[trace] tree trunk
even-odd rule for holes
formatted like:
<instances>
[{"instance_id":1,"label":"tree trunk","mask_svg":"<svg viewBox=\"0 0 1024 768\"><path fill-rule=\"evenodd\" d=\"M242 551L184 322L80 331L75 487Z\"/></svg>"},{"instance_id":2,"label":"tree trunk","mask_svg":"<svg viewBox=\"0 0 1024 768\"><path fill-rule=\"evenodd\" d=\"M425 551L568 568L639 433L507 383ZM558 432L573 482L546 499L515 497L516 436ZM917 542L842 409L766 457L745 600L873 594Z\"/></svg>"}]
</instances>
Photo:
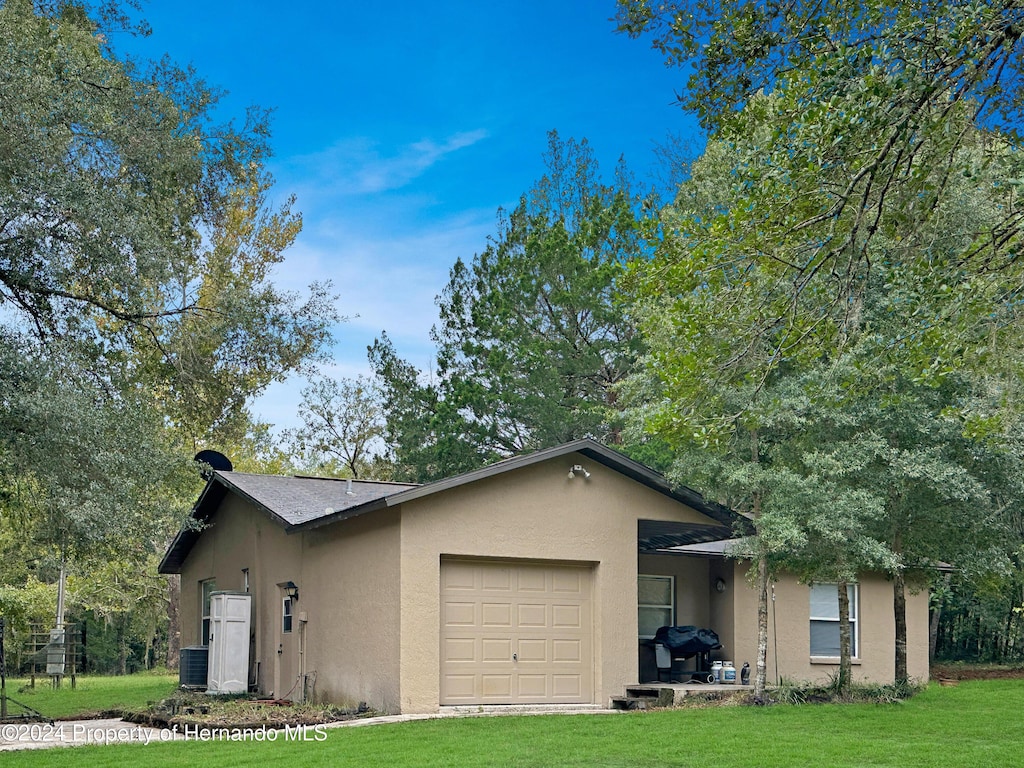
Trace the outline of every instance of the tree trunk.
<instances>
[{"instance_id":1,"label":"tree trunk","mask_svg":"<svg viewBox=\"0 0 1024 768\"><path fill-rule=\"evenodd\" d=\"M906 598L904 574L902 568L897 568L893 578L895 633L895 649L894 682L898 685L904 684L909 680L907 662L907 635Z\"/></svg>"},{"instance_id":2,"label":"tree trunk","mask_svg":"<svg viewBox=\"0 0 1024 768\"><path fill-rule=\"evenodd\" d=\"M768 558L759 541L757 563L757 588L758 598L757 631L758 641L754 688L754 700L762 703L765 699L767 672L768 628ZM763 493L759 490L753 494L752 516L758 537L760 532L758 527L762 511ZM760 459L758 430L751 430L751 462L756 465Z\"/></svg>"},{"instance_id":3,"label":"tree trunk","mask_svg":"<svg viewBox=\"0 0 1024 768\"><path fill-rule=\"evenodd\" d=\"M758 600L757 629L758 644L754 686L754 699L759 702L764 701L765 697L767 674L768 628L768 569L767 556L763 553L758 556L757 563L757 584Z\"/></svg>"},{"instance_id":4,"label":"tree trunk","mask_svg":"<svg viewBox=\"0 0 1024 768\"><path fill-rule=\"evenodd\" d=\"M128 651L127 646L126 627L128 620L126 615L121 613L115 621L118 650L118 674L123 676L127 674L127 659Z\"/></svg>"},{"instance_id":5,"label":"tree trunk","mask_svg":"<svg viewBox=\"0 0 1024 768\"><path fill-rule=\"evenodd\" d=\"M937 648L938 636L942 614L942 603L937 603L931 613L929 623L929 662L933 664L935 657Z\"/></svg>"},{"instance_id":6,"label":"tree trunk","mask_svg":"<svg viewBox=\"0 0 1024 768\"><path fill-rule=\"evenodd\" d=\"M945 595L948 590L950 579L950 573L945 573L943 577L945 584L945 588L939 594L940 599L936 601L934 608L931 612L929 626L929 663L933 662L935 658L937 649L938 637L945 599Z\"/></svg>"},{"instance_id":7,"label":"tree trunk","mask_svg":"<svg viewBox=\"0 0 1024 768\"><path fill-rule=\"evenodd\" d=\"M852 678L852 636L850 620L850 606L848 584L845 580L840 580L837 584L839 617L839 636L840 656L839 677L837 683L839 692L844 694L849 691Z\"/></svg>"},{"instance_id":8,"label":"tree trunk","mask_svg":"<svg viewBox=\"0 0 1024 768\"><path fill-rule=\"evenodd\" d=\"M168 575L168 601L167 605L168 621L168 636L166 666L168 670L177 670L179 665L180 647L180 575Z\"/></svg>"}]
</instances>

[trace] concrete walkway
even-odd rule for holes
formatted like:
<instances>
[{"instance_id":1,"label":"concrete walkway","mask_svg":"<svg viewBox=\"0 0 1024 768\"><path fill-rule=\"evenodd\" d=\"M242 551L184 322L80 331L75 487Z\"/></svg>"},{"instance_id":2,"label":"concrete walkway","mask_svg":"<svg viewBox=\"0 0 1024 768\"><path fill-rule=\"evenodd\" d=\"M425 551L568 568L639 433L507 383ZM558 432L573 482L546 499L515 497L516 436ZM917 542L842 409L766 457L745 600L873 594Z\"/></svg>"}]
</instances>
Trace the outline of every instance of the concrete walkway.
<instances>
[{"instance_id":1,"label":"concrete walkway","mask_svg":"<svg viewBox=\"0 0 1024 768\"><path fill-rule=\"evenodd\" d=\"M138 725L118 719L96 719L75 721L59 721L52 723L28 722L0 724L0 751L98 744L127 743L149 744L163 741L184 740L184 734L176 734L170 730Z\"/></svg>"},{"instance_id":2,"label":"concrete walkway","mask_svg":"<svg viewBox=\"0 0 1024 768\"><path fill-rule=\"evenodd\" d=\"M102 719L71 721L58 721L54 723L24 723L0 724L0 751L108 744L149 744L173 741L274 741L280 739L320 741L326 729L364 726L458 717L485 717L527 715L619 714L618 710L572 705L534 707L444 707L438 713L378 716L340 721L314 726L298 726L282 730L271 729L264 726L244 729L229 729L199 726L161 728L139 725L118 719Z\"/></svg>"},{"instance_id":3,"label":"concrete walkway","mask_svg":"<svg viewBox=\"0 0 1024 768\"><path fill-rule=\"evenodd\" d=\"M399 715L386 715L335 722L326 725L327 728L349 727L459 717L486 717L540 715L621 714L620 710L602 708L596 705L550 705L522 706L506 705L464 707L458 706L442 707L438 713Z\"/></svg>"}]
</instances>

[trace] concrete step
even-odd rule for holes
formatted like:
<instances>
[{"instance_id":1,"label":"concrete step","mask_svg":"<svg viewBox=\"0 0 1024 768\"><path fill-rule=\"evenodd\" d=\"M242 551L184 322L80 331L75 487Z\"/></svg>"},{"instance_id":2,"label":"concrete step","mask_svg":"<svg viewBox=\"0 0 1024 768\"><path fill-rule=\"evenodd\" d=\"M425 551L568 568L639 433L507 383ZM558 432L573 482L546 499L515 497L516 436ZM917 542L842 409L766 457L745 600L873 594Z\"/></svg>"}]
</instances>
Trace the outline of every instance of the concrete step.
<instances>
[{"instance_id":1,"label":"concrete step","mask_svg":"<svg viewBox=\"0 0 1024 768\"><path fill-rule=\"evenodd\" d=\"M640 699L624 696L622 697L611 697L611 705L612 709L629 711L634 710L645 710L650 706L650 702L645 699Z\"/></svg>"},{"instance_id":2,"label":"concrete step","mask_svg":"<svg viewBox=\"0 0 1024 768\"><path fill-rule=\"evenodd\" d=\"M611 698L612 709L633 710L646 709L652 707L664 707L672 705L674 694L672 690L668 688L657 686L636 685L626 687L624 696Z\"/></svg>"}]
</instances>

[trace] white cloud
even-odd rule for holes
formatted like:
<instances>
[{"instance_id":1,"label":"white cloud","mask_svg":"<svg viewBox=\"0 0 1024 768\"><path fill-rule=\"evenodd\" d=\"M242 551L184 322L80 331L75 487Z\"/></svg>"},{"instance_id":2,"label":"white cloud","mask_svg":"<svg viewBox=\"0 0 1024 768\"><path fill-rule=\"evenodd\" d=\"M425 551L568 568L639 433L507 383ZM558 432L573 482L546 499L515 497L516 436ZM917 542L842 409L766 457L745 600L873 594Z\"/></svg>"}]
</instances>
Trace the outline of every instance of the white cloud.
<instances>
[{"instance_id":1,"label":"white cloud","mask_svg":"<svg viewBox=\"0 0 1024 768\"><path fill-rule=\"evenodd\" d=\"M465 211L398 233L379 232L362 220L338 215L318 221L301 234L272 279L281 289L300 292L313 281L331 280L338 297L337 311L350 319L336 328L336 342L330 363L323 369L323 373L344 378L370 374L366 348L385 331L394 343L398 354L421 370L429 372L434 347L428 333L438 318L435 300L447 283L450 269L458 257L467 262L486 245L487 236L495 230L495 211ZM255 413L279 429L297 426L297 409L304 380L296 375L283 383L274 385L252 406Z\"/></svg>"},{"instance_id":2,"label":"white cloud","mask_svg":"<svg viewBox=\"0 0 1024 768\"><path fill-rule=\"evenodd\" d=\"M427 338L427 332L437 316L435 299L447 282L450 268L458 258L468 261L486 245L487 236L495 229L494 212L466 211L406 232L392 234L361 231L359 223L339 217L321 223L320 232L301 235L274 276L274 283L286 290L301 290L314 280L332 280L334 291L339 295L338 312L350 318L346 326L370 329L377 333L385 329L394 337Z\"/></svg>"},{"instance_id":3,"label":"white cloud","mask_svg":"<svg viewBox=\"0 0 1024 768\"><path fill-rule=\"evenodd\" d=\"M480 129L453 134L441 142L425 139L399 147L391 154L383 153L379 142L363 138L345 139L322 151L309 155L297 156L287 163L286 174L304 179L301 185L311 187L306 194L355 196L377 194L403 188L453 153L487 139L487 131Z\"/></svg>"},{"instance_id":4,"label":"white cloud","mask_svg":"<svg viewBox=\"0 0 1024 768\"><path fill-rule=\"evenodd\" d=\"M273 280L283 290L303 292L312 281L330 280L338 297L337 312L350 319L336 328L336 342L328 372L335 376L369 375L366 349L385 330L394 343L398 354L421 370L430 370L433 346L428 333L437 320L436 298L448 281L449 271L458 257L468 261L486 246L487 237L495 232L497 203L474 199L470 208L453 200L437 201L432 190L410 191L411 182L436 166L441 177L458 186L459 163L442 163L448 157L487 138L486 130L459 132L438 141L425 139L388 150L366 139L347 139L315 154L291 158L274 170L280 188L296 191L305 228L276 271ZM303 379L295 377L273 386L253 404L254 412L280 429L296 425Z\"/></svg>"}]
</instances>

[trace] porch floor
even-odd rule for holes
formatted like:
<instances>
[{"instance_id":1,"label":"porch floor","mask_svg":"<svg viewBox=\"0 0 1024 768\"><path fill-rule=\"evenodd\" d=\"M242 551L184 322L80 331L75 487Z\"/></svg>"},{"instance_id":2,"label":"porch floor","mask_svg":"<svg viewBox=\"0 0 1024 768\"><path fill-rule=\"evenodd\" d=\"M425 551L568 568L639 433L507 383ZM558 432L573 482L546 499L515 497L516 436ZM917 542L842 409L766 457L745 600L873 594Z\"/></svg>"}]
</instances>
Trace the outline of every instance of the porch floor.
<instances>
[{"instance_id":1,"label":"porch floor","mask_svg":"<svg viewBox=\"0 0 1024 768\"><path fill-rule=\"evenodd\" d=\"M627 687L624 696L611 698L612 707L618 709L645 709L653 707L669 707L680 704L688 696L700 695L710 698L727 698L751 692L753 688L748 685L720 684L648 682Z\"/></svg>"}]
</instances>

